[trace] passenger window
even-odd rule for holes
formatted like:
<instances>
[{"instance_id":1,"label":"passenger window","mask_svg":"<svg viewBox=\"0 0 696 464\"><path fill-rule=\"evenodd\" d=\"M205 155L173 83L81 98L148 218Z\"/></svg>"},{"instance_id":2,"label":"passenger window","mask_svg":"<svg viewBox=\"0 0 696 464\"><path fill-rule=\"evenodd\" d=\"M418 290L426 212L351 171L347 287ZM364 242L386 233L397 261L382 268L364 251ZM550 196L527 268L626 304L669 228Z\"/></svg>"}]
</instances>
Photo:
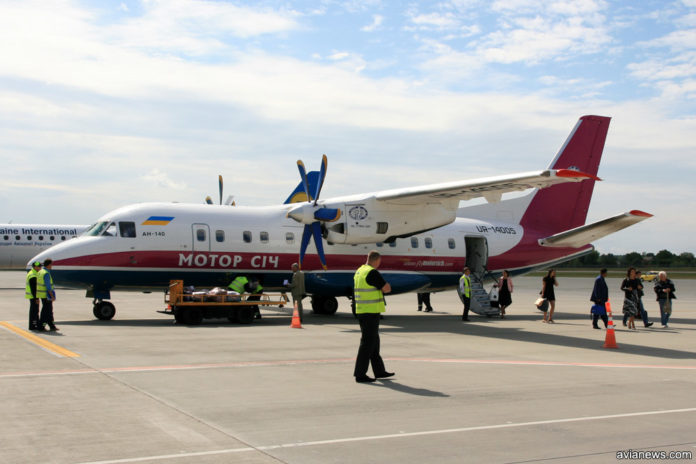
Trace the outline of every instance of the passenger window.
<instances>
[{"instance_id":1,"label":"passenger window","mask_svg":"<svg viewBox=\"0 0 696 464\"><path fill-rule=\"evenodd\" d=\"M424 240L425 246L426 248L431 249L432 247L432 239L430 238L425 238Z\"/></svg>"},{"instance_id":2,"label":"passenger window","mask_svg":"<svg viewBox=\"0 0 696 464\"><path fill-rule=\"evenodd\" d=\"M224 242L225 238L225 234L223 230L216 230L215 234L217 243L218 242Z\"/></svg>"},{"instance_id":3,"label":"passenger window","mask_svg":"<svg viewBox=\"0 0 696 464\"><path fill-rule=\"evenodd\" d=\"M55 240L55 236L50 236L50 240L53 241Z\"/></svg>"},{"instance_id":4,"label":"passenger window","mask_svg":"<svg viewBox=\"0 0 696 464\"><path fill-rule=\"evenodd\" d=\"M200 228L196 230L196 235L197 241L202 242L206 241L206 233L205 229Z\"/></svg>"},{"instance_id":5,"label":"passenger window","mask_svg":"<svg viewBox=\"0 0 696 464\"><path fill-rule=\"evenodd\" d=\"M27 235L27 240L32 240L32 236L30 234L28 237Z\"/></svg>"},{"instance_id":6,"label":"passenger window","mask_svg":"<svg viewBox=\"0 0 696 464\"><path fill-rule=\"evenodd\" d=\"M120 236L123 237L136 238L136 230L134 222L129 222L123 221L125 222L119 222L119 228Z\"/></svg>"},{"instance_id":7,"label":"passenger window","mask_svg":"<svg viewBox=\"0 0 696 464\"><path fill-rule=\"evenodd\" d=\"M411 240L411 247L415 249L419 247L419 245L418 238L414 237L412 237Z\"/></svg>"},{"instance_id":8,"label":"passenger window","mask_svg":"<svg viewBox=\"0 0 696 464\"><path fill-rule=\"evenodd\" d=\"M250 231L243 231L243 241L246 243L251 243L252 241L252 235Z\"/></svg>"},{"instance_id":9,"label":"passenger window","mask_svg":"<svg viewBox=\"0 0 696 464\"><path fill-rule=\"evenodd\" d=\"M115 223L110 223L102 235L105 236L116 236L117 232L116 225Z\"/></svg>"},{"instance_id":10,"label":"passenger window","mask_svg":"<svg viewBox=\"0 0 696 464\"><path fill-rule=\"evenodd\" d=\"M449 238L448 241L448 247L451 249L455 249L456 247L456 243L454 239L453 238Z\"/></svg>"},{"instance_id":11,"label":"passenger window","mask_svg":"<svg viewBox=\"0 0 696 464\"><path fill-rule=\"evenodd\" d=\"M44 237L40 235L38 238L39 241L43 241L44 239Z\"/></svg>"},{"instance_id":12,"label":"passenger window","mask_svg":"<svg viewBox=\"0 0 696 464\"><path fill-rule=\"evenodd\" d=\"M286 242L288 244L293 244L294 242L294 233L288 232L287 232L285 236Z\"/></svg>"},{"instance_id":13,"label":"passenger window","mask_svg":"<svg viewBox=\"0 0 696 464\"><path fill-rule=\"evenodd\" d=\"M378 242L377 244L376 242L376 246L379 247L383 247L383 243L382 242Z\"/></svg>"},{"instance_id":14,"label":"passenger window","mask_svg":"<svg viewBox=\"0 0 696 464\"><path fill-rule=\"evenodd\" d=\"M63 236L61 238L62 241L66 240L66 238L67 237Z\"/></svg>"},{"instance_id":15,"label":"passenger window","mask_svg":"<svg viewBox=\"0 0 696 464\"><path fill-rule=\"evenodd\" d=\"M396 240L395 240L391 242L389 244L390 247L396 247Z\"/></svg>"},{"instance_id":16,"label":"passenger window","mask_svg":"<svg viewBox=\"0 0 696 464\"><path fill-rule=\"evenodd\" d=\"M9 240L9 236L8 235L4 235L4 237L3 237L5 241Z\"/></svg>"},{"instance_id":17,"label":"passenger window","mask_svg":"<svg viewBox=\"0 0 696 464\"><path fill-rule=\"evenodd\" d=\"M260 231L260 239L261 243L268 243L269 241L269 236L268 232L266 232L262 231L261 233Z\"/></svg>"},{"instance_id":18,"label":"passenger window","mask_svg":"<svg viewBox=\"0 0 696 464\"><path fill-rule=\"evenodd\" d=\"M379 234L385 234L388 230L388 223L386 222L377 222L376 232Z\"/></svg>"},{"instance_id":19,"label":"passenger window","mask_svg":"<svg viewBox=\"0 0 696 464\"><path fill-rule=\"evenodd\" d=\"M20 240L20 236L18 235L16 235L15 238L15 240L19 241Z\"/></svg>"}]
</instances>

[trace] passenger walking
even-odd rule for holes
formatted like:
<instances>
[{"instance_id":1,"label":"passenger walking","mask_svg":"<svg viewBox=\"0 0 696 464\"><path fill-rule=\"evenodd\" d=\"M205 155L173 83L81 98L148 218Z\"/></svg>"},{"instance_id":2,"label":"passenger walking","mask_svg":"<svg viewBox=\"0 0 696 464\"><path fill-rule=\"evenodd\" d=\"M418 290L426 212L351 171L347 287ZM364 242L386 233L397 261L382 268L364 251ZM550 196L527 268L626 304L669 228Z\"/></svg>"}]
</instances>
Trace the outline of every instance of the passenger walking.
<instances>
[{"instance_id":1,"label":"passenger walking","mask_svg":"<svg viewBox=\"0 0 696 464\"><path fill-rule=\"evenodd\" d=\"M654 286L654 290L656 294L660 310L662 327L664 328L668 328L668 322L672 312L672 300L677 298L675 292L675 287L672 281L668 279L665 271L660 271L658 275L658 279Z\"/></svg>"},{"instance_id":2,"label":"passenger walking","mask_svg":"<svg viewBox=\"0 0 696 464\"><path fill-rule=\"evenodd\" d=\"M512 303L511 294L513 291L513 285L512 280L509 275L509 271L504 270L502 276L500 277L498 286L499 290L498 297L498 301L500 312L500 318L505 320L505 309Z\"/></svg>"},{"instance_id":3,"label":"passenger walking","mask_svg":"<svg viewBox=\"0 0 696 464\"><path fill-rule=\"evenodd\" d=\"M463 312L462 321L469 321L468 316L470 308L471 291L470 270L466 265L463 269L463 275L460 277L458 289L458 294L464 306Z\"/></svg>"},{"instance_id":4,"label":"passenger walking","mask_svg":"<svg viewBox=\"0 0 696 464\"><path fill-rule=\"evenodd\" d=\"M297 263L293 263L292 266L293 275L291 280L287 286L291 290L291 294L293 299L293 303L296 303L301 324L303 321L303 311L302 300L305 295L305 279L303 271L301 271Z\"/></svg>"},{"instance_id":5,"label":"passenger walking","mask_svg":"<svg viewBox=\"0 0 696 464\"><path fill-rule=\"evenodd\" d=\"M637 297L638 297L638 309L645 328L649 327L653 325L653 323L648 321L648 315L646 310L642 301L642 297L644 296L644 288L642 284L641 274L642 276L641 270L637 270L636 273Z\"/></svg>"},{"instance_id":6,"label":"passenger walking","mask_svg":"<svg viewBox=\"0 0 696 464\"><path fill-rule=\"evenodd\" d=\"M29 309L29 330L38 331L46 330L41 326L39 324L39 303L40 299L37 295L37 280L38 274L41 269L41 264L39 261L35 261L32 265L32 269L28 271L25 280L25 298L28 299L30 304Z\"/></svg>"},{"instance_id":7,"label":"passenger walking","mask_svg":"<svg viewBox=\"0 0 696 464\"><path fill-rule=\"evenodd\" d=\"M42 301L41 314L40 313L39 327L44 330L44 325L48 325L51 331L56 331L60 330L55 325L53 311L53 302L55 301L56 297L52 276L50 272L52 265L52 260L47 258L44 262L43 267L39 272L37 278L37 294Z\"/></svg>"},{"instance_id":8,"label":"passenger walking","mask_svg":"<svg viewBox=\"0 0 696 464\"><path fill-rule=\"evenodd\" d=\"M637 290L637 286L635 277L636 273L635 268L631 267L627 270L627 277L623 280L620 288L625 294L623 305L624 321L628 320L628 330L635 330L635 317L638 313Z\"/></svg>"},{"instance_id":9,"label":"passenger walking","mask_svg":"<svg viewBox=\"0 0 696 464\"><path fill-rule=\"evenodd\" d=\"M593 289L590 300L594 302L592 309L592 325L594 329L601 329L598 325L598 321L601 317L606 329L608 325L608 319L606 311L606 303L609 298L608 287L605 280L607 273L607 268L600 269L600 275L595 280Z\"/></svg>"},{"instance_id":10,"label":"passenger walking","mask_svg":"<svg viewBox=\"0 0 696 464\"><path fill-rule=\"evenodd\" d=\"M549 302L549 311L544 313L544 317L543 322L554 323L553 316L555 308L555 292L554 287L559 285L556 279L556 273L555 269L550 269L542 280L542 285L541 296Z\"/></svg>"},{"instance_id":11,"label":"passenger walking","mask_svg":"<svg viewBox=\"0 0 696 464\"><path fill-rule=\"evenodd\" d=\"M384 378L393 376L394 372L387 372L380 351L379 322L381 313L385 312L384 294L391 292L391 287L377 270L381 263L381 255L376 251L371 251L368 255L366 264L362 265L356 272L354 276L354 298L356 309L356 313L361 329L361 338L354 369L355 381L359 383L373 382L378 378ZM371 363L375 378L367 376L368 368Z\"/></svg>"},{"instance_id":12,"label":"passenger walking","mask_svg":"<svg viewBox=\"0 0 696 464\"><path fill-rule=\"evenodd\" d=\"M430 301L430 292L418 292L417 295L418 307L418 311L423 311L423 305L425 305L425 312L432 312L433 310Z\"/></svg>"}]
</instances>

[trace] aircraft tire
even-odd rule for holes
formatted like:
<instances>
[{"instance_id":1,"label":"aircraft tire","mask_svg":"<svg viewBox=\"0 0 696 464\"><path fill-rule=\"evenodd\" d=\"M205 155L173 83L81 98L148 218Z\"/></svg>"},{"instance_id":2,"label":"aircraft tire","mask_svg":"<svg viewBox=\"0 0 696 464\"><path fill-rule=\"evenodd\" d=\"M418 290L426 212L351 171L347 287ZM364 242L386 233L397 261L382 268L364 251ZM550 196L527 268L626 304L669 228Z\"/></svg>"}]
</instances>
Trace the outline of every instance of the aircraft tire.
<instances>
[{"instance_id":1,"label":"aircraft tire","mask_svg":"<svg viewBox=\"0 0 696 464\"><path fill-rule=\"evenodd\" d=\"M100 320L111 320L114 316L116 311L114 306L111 302L107 301L100 301L95 303L93 307L93 313L96 318Z\"/></svg>"},{"instance_id":2,"label":"aircraft tire","mask_svg":"<svg viewBox=\"0 0 696 464\"><path fill-rule=\"evenodd\" d=\"M331 296L328 297L324 296L313 296L311 300L312 307L314 314L331 315L335 314L338 308L338 302L336 298Z\"/></svg>"}]
</instances>

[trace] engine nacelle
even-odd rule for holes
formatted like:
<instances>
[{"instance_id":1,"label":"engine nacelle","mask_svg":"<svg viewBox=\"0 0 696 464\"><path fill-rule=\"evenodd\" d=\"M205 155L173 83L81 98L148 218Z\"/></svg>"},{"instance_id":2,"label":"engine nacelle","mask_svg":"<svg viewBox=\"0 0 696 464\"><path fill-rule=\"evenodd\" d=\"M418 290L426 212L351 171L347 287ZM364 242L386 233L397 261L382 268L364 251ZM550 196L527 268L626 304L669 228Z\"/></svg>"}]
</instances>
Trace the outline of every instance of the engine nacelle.
<instances>
[{"instance_id":1,"label":"engine nacelle","mask_svg":"<svg viewBox=\"0 0 696 464\"><path fill-rule=\"evenodd\" d=\"M436 201L428 204L398 204L379 201L373 198L362 201L326 205L332 208L341 208L342 216L338 221L331 223L325 223L327 233L326 240L333 243L350 244L375 243L384 242L397 237L404 237L443 226L455 220L459 200Z\"/></svg>"}]
</instances>

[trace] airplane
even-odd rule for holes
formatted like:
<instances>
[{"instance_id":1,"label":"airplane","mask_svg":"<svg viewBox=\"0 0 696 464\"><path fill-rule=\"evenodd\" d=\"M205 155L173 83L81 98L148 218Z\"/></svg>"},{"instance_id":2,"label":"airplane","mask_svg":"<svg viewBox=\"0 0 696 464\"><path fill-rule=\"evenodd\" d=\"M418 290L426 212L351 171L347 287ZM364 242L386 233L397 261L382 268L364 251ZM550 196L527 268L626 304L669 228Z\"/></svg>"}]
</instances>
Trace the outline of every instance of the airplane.
<instances>
[{"instance_id":1,"label":"airplane","mask_svg":"<svg viewBox=\"0 0 696 464\"><path fill-rule=\"evenodd\" d=\"M56 244L76 237L88 229L89 225L26 224L13 224L0 224L0 269L6 270L25 269L28 260L50 247Z\"/></svg>"},{"instance_id":2,"label":"airplane","mask_svg":"<svg viewBox=\"0 0 696 464\"><path fill-rule=\"evenodd\" d=\"M393 294L416 291L437 291L455 288L464 265L470 266L477 281L506 269L514 275L555 265L593 251L590 242L653 216L637 209L590 224L585 222L610 121L610 117L582 116L551 164L546 170L390 190L319 200L327 169L326 155L311 187L302 161L297 161L305 193L296 191L291 196L307 201L265 207L201 205L174 203L145 203L126 206L105 214L82 236L39 254L34 260L54 259L53 278L58 285L87 288L87 297L93 298L93 313L99 320L113 319L116 307L109 301L111 289L142 290L166 289L173 278L195 286L226 286L237 274L257 278L267 290L282 289L293 262L299 262L305 273L306 288L316 313L333 314L339 306L336 297L352 297L353 275L370 249L378 249L383 256L380 271L391 286ZM489 203L460 208L460 200L483 198ZM522 197L502 200L503 193L530 190ZM314 249L306 252L313 239Z\"/></svg>"}]
</instances>

